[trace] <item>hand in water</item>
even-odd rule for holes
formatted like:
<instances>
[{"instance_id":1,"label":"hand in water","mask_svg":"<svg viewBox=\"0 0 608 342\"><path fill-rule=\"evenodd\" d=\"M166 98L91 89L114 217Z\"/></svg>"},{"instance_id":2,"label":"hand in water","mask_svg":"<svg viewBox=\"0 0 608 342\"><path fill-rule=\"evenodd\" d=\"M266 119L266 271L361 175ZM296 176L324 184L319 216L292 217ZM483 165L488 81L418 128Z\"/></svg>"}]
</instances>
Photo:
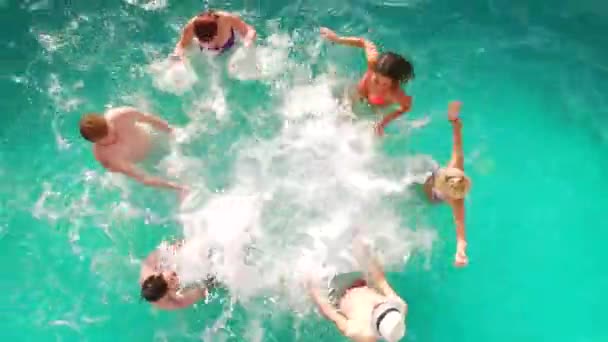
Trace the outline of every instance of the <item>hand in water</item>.
<instances>
[{"instance_id":1,"label":"hand in water","mask_svg":"<svg viewBox=\"0 0 608 342\"><path fill-rule=\"evenodd\" d=\"M450 121L454 121L458 119L459 119L460 110L461 106L461 102L457 101L454 101L449 104L448 109L448 120Z\"/></svg>"},{"instance_id":2,"label":"hand in water","mask_svg":"<svg viewBox=\"0 0 608 342\"><path fill-rule=\"evenodd\" d=\"M376 135L381 136L385 135L384 134L384 125L380 124L382 123L378 123L374 125L374 130L376 134Z\"/></svg>"},{"instance_id":3,"label":"hand in water","mask_svg":"<svg viewBox=\"0 0 608 342\"><path fill-rule=\"evenodd\" d=\"M176 54L172 54L169 56L169 60L173 62L178 62L182 61L182 57L180 55Z\"/></svg>"},{"instance_id":4,"label":"hand in water","mask_svg":"<svg viewBox=\"0 0 608 342\"><path fill-rule=\"evenodd\" d=\"M254 43L254 40L251 38L245 38L243 42L243 46L247 48L251 47Z\"/></svg>"},{"instance_id":5,"label":"hand in water","mask_svg":"<svg viewBox=\"0 0 608 342\"><path fill-rule=\"evenodd\" d=\"M319 293L318 286L316 286L316 282L313 279L311 275L310 276L309 274L305 280L305 287L308 292L309 295L315 297L313 296L318 296Z\"/></svg>"},{"instance_id":6,"label":"hand in water","mask_svg":"<svg viewBox=\"0 0 608 342\"><path fill-rule=\"evenodd\" d=\"M462 267L468 265L469 259L468 261L468 257L466 254L466 247L467 243L464 241L458 241L457 244L457 251L455 257L455 266L460 267Z\"/></svg>"},{"instance_id":7,"label":"hand in water","mask_svg":"<svg viewBox=\"0 0 608 342\"><path fill-rule=\"evenodd\" d=\"M257 32L253 30L254 31L249 31L245 37L244 36L243 43L244 47L249 47L253 45L254 44L257 37Z\"/></svg>"},{"instance_id":8,"label":"hand in water","mask_svg":"<svg viewBox=\"0 0 608 342\"><path fill-rule=\"evenodd\" d=\"M182 186L178 191L179 197L180 202L183 202L190 192L188 188Z\"/></svg>"},{"instance_id":9,"label":"hand in water","mask_svg":"<svg viewBox=\"0 0 608 342\"><path fill-rule=\"evenodd\" d=\"M361 237L357 237L357 238L353 240L352 245L353 256L358 263L359 263L361 267L365 268L369 261L371 257L371 251L370 244Z\"/></svg>"},{"instance_id":10,"label":"hand in water","mask_svg":"<svg viewBox=\"0 0 608 342\"><path fill-rule=\"evenodd\" d=\"M338 38L337 34L333 31L330 29L325 27L321 27L320 30L320 36L324 38L331 41L336 41Z\"/></svg>"}]
</instances>

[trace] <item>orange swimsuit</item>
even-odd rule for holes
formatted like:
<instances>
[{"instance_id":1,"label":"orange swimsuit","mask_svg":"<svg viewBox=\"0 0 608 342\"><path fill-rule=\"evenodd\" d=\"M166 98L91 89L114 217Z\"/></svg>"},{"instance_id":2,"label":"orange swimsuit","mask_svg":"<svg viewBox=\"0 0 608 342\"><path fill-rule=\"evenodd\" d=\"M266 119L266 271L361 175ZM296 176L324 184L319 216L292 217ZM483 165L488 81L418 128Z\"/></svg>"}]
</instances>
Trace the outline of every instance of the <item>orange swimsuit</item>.
<instances>
[{"instance_id":1,"label":"orange swimsuit","mask_svg":"<svg viewBox=\"0 0 608 342\"><path fill-rule=\"evenodd\" d=\"M371 76L371 71L368 70L364 75L360 81L358 85L358 90L361 94L365 94L367 99L370 104L378 106L383 106L387 104L386 100L383 96L379 95L373 95L368 93L367 88L367 83L369 79Z\"/></svg>"}]
</instances>

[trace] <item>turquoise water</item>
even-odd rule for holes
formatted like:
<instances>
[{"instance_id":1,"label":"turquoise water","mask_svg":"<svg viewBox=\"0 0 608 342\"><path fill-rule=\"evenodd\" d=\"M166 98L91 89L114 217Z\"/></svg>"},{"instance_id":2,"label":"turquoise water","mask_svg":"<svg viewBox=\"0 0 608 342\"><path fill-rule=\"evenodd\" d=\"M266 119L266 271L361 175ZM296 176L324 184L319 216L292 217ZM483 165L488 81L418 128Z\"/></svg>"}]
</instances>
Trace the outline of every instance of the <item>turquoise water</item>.
<instances>
[{"instance_id":1,"label":"turquoise water","mask_svg":"<svg viewBox=\"0 0 608 342\"><path fill-rule=\"evenodd\" d=\"M362 210L377 231L375 238L394 237L385 246L391 283L410 304L407 341L606 341L608 328L603 322L608 274L600 256L608 237L601 210L608 202L602 175L608 166L607 102L603 96L608 86L607 6L597 1L557 1L553 3L514 1L353 1L336 0L325 2L257 3L236 0L220 6L238 12L258 29L261 46L285 39L289 46L274 47L271 66L281 71L260 80L239 81L224 68L231 55L210 62L198 60L199 82L179 96L157 84L160 77L149 69L172 50L180 24L201 8L201 1L158 2L158 8L133 5L145 1L66 2L0 2L4 22L0 88L3 93L0 159L0 247L3 267L0 326L3 337L17 341L166 341L240 341L341 340L334 327L311 312L293 280L293 296L276 295L271 272L245 282L232 281L231 293L217 292L209 303L177 312L158 312L138 300L139 263L161 240L184 236L175 219L175 196L104 175L76 130L80 114L110 105L132 104L149 107L174 124L194 130L181 150L189 158L182 176L207 192L195 206L206 208L210 194L225 192L280 188L272 194L286 202L265 207L260 246L261 260L272 270L298 270L289 251L305 250L298 241L317 233L306 224L334 222L323 217L316 206L291 199L304 192L333 212L349 214L352 206L371 203L369 211ZM400 186L398 175L424 154L442 162L448 158L451 139L444 115L448 100L463 100L466 167L474 182L466 213L470 263L466 269L453 268L454 234L448 208L426 206L408 191L376 198L377 192L347 192L353 196L335 199L322 180L326 172L297 159L282 158L277 145L339 144L357 132L324 126L327 122L309 112L332 113L322 76L333 66L338 79L355 79L365 63L356 51L319 44L317 26L326 25L345 33L367 35L385 49L403 52L414 61L417 78L407 89L416 102L410 115L389 127L383 141L364 151L376 165L373 172L359 166L357 157L323 148L314 148L326 169L333 158L353 169L329 168L345 178L362 174ZM228 228L238 226L223 217L249 218L248 208L238 207L233 212L218 210L217 220ZM267 288L248 297L239 292L269 280ZM429 117L428 125L413 130L408 121ZM285 121L305 138L290 140ZM402 258L410 243L418 247L406 263ZM303 181L286 187L279 179ZM293 175L306 169L306 179ZM313 133L302 128L311 121ZM432 249L424 248L434 235ZM223 97L223 104L207 100ZM232 304L233 297L248 299Z\"/></svg>"}]
</instances>

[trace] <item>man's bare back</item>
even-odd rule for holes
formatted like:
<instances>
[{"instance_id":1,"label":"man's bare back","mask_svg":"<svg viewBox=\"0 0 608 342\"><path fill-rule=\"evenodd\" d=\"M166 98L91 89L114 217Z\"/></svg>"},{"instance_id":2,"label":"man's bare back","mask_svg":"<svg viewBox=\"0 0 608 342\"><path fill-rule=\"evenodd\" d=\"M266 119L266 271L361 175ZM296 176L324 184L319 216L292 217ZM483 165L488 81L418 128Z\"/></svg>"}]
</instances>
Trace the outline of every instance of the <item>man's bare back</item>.
<instances>
[{"instance_id":1,"label":"man's bare back","mask_svg":"<svg viewBox=\"0 0 608 342\"><path fill-rule=\"evenodd\" d=\"M103 166L108 165L111 167L115 161L122 161L135 163L143 160L150 150L151 144L151 138L149 133L140 123L140 112L128 107L123 107L110 110L104 114L114 136L110 142L105 144L100 143L96 143L93 150L96 158Z\"/></svg>"},{"instance_id":2,"label":"man's bare back","mask_svg":"<svg viewBox=\"0 0 608 342\"><path fill-rule=\"evenodd\" d=\"M173 130L167 122L153 115L139 111L131 107L120 107L107 111L104 115L92 114L84 115L80 123L80 131L82 136L93 143L93 152L96 159L109 171L124 174L144 184L151 186L167 188L184 192L185 188L175 183L148 175L134 165L144 159L150 151L152 144L150 132L145 129L143 125L148 125L156 130L167 133L172 135Z\"/></svg>"}]
</instances>

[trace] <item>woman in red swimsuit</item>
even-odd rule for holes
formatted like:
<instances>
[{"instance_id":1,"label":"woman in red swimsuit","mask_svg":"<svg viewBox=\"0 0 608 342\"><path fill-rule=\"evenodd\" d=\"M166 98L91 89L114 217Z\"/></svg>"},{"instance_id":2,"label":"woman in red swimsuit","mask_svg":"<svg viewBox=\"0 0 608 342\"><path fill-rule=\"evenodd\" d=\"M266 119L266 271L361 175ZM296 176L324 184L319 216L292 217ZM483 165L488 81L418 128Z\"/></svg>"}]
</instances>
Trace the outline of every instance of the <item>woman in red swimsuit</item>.
<instances>
[{"instance_id":1,"label":"woman in red swimsuit","mask_svg":"<svg viewBox=\"0 0 608 342\"><path fill-rule=\"evenodd\" d=\"M414 73L412 64L400 55L390 52L379 54L374 43L359 37L341 37L331 30L323 27L320 31L322 37L335 43L362 48L365 52L368 64L368 69L361 79L358 85L358 92L360 96L368 101L372 106L381 107L397 104L398 108L394 111L383 117L376 125L376 133L383 136L386 125L406 112L410 110L412 102L412 98L401 89L401 85L414 78Z\"/></svg>"}]
</instances>

